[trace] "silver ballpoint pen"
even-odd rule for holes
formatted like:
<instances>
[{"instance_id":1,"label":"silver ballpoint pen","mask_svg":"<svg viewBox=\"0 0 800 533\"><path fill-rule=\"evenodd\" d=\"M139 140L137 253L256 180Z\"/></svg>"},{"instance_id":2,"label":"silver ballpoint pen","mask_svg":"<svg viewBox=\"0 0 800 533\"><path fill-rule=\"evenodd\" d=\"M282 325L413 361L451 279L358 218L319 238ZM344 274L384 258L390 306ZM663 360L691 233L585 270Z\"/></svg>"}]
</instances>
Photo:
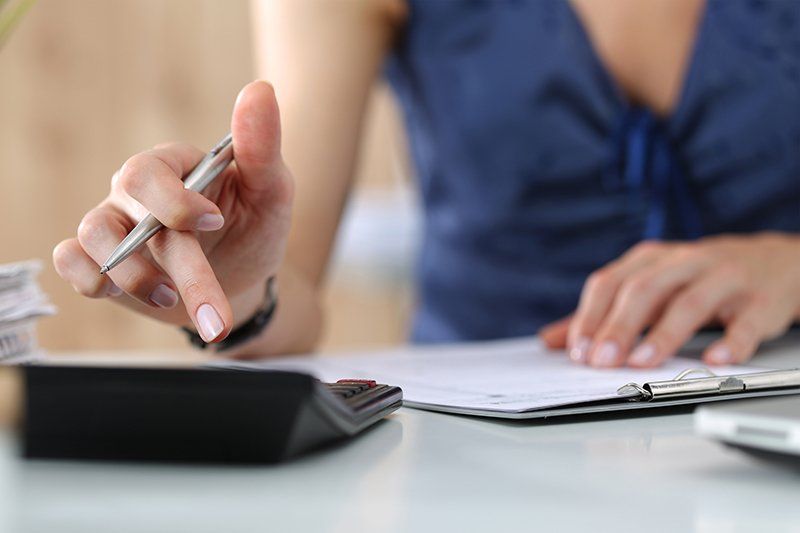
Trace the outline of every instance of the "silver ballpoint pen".
<instances>
[{"instance_id":1,"label":"silver ballpoint pen","mask_svg":"<svg viewBox=\"0 0 800 533\"><path fill-rule=\"evenodd\" d=\"M229 165L233 158L232 136L229 134L220 141L196 166L184 180L184 187L192 191L201 192ZM164 227L153 215L149 214L127 235L111 254L100 269L100 275L105 274L123 261L141 247L147 241Z\"/></svg>"}]
</instances>

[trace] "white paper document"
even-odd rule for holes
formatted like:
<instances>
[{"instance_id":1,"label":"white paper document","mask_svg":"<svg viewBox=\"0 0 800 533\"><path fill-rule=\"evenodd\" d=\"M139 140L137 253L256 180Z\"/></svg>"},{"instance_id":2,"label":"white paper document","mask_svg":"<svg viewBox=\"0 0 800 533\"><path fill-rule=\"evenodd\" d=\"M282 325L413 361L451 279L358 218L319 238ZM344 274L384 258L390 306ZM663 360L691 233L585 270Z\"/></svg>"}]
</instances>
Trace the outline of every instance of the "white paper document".
<instances>
[{"instance_id":1,"label":"white paper document","mask_svg":"<svg viewBox=\"0 0 800 533\"><path fill-rule=\"evenodd\" d=\"M28 361L37 354L36 331L36 322L40 317L53 314L55 310L36 282L36 277L41 269L41 264L36 260L0 265L0 364L17 364Z\"/></svg>"},{"instance_id":2,"label":"white paper document","mask_svg":"<svg viewBox=\"0 0 800 533\"><path fill-rule=\"evenodd\" d=\"M323 381L331 382L344 378L364 378L399 386L404 390L404 405L450 412L517 418L528 418L538 411L551 415L550 410L605 400L618 400L621 405L633 403L618 394L618 388L630 382L640 383L673 379L683 370L703 366L697 359L673 358L660 368L644 370L626 368L596 369L572 363L563 352L547 351L537 338L524 338L515 340L426 347L415 347L345 356L330 355L311 357L298 357L250 362L220 362L219 366L231 366L248 369L279 369L308 372ZM713 369L719 375L742 374L766 370L748 366L726 366ZM584 408L576 412L586 412L594 410Z\"/></svg>"}]
</instances>

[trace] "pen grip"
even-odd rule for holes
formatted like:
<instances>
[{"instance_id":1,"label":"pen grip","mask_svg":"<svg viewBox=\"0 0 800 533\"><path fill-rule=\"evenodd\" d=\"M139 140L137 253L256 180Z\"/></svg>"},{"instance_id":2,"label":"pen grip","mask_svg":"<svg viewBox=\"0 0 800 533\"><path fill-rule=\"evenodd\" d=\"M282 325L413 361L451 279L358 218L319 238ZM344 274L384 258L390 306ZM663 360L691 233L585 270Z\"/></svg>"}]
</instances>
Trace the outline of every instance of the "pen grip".
<instances>
[{"instance_id":1,"label":"pen grip","mask_svg":"<svg viewBox=\"0 0 800 533\"><path fill-rule=\"evenodd\" d=\"M134 243L138 243L138 245L131 249L131 254L137 250L148 240L164 227L154 216L150 214L145 217L130 233L123 242L128 241Z\"/></svg>"},{"instance_id":2,"label":"pen grip","mask_svg":"<svg viewBox=\"0 0 800 533\"><path fill-rule=\"evenodd\" d=\"M216 152L212 152L205 156L201 161L184 180L184 188L197 192L201 192L229 165L233 158L233 149L232 144L228 143L222 147Z\"/></svg>"},{"instance_id":3,"label":"pen grip","mask_svg":"<svg viewBox=\"0 0 800 533\"><path fill-rule=\"evenodd\" d=\"M232 145L228 143L213 151L203 158L184 181L184 187L189 190L201 192L229 165L233 157ZM164 227L151 213L145 217L131 232L123 242L135 243L126 257L138 249L148 240Z\"/></svg>"},{"instance_id":4,"label":"pen grip","mask_svg":"<svg viewBox=\"0 0 800 533\"><path fill-rule=\"evenodd\" d=\"M200 193L229 165L233 158L232 135L229 133L200 161L184 180L184 188ZM143 218L115 249L101 268L100 273L106 273L128 257L142 246L149 239L164 227L152 214Z\"/></svg>"}]
</instances>

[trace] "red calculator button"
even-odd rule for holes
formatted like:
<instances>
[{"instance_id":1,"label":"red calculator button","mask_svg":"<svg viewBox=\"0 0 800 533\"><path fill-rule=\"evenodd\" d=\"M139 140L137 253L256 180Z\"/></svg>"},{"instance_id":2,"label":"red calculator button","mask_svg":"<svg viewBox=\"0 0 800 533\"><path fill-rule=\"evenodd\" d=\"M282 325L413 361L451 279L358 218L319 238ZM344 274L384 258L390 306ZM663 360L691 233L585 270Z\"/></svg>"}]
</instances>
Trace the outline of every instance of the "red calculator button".
<instances>
[{"instance_id":1,"label":"red calculator button","mask_svg":"<svg viewBox=\"0 0 800 533\"><path fill-rule=\"evenodd\" d=\"M339 383L354 383L367 385L368 388L373 388L377 386L377 382L375 380L355 379L341 379L336 382Z\"/></svg>"}]
</instances>

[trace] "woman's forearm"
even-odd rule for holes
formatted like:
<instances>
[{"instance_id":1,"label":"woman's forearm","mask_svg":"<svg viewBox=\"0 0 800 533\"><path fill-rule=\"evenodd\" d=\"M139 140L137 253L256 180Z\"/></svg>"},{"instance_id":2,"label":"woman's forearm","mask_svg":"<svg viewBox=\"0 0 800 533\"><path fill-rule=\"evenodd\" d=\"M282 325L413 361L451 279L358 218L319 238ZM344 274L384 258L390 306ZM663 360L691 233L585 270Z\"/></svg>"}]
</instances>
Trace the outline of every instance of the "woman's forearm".
<instances>
[{"instance_id":1,"label":"woman's forearm","mask_svg":"<svg viewBox=\"0 0 800 533\"><path fill-rule=\"evenodd\" d=\"M315 348L321 336L323 321L319 298L340 217L350 191L365 109L371 88L404 18L405 6L403 0L331 3L326 0L282 0L278 1L255 1L253 10L259 71L274 84L280 100L282 124L282 154L295 179L292 227L287 245L287 256L277 276L278 305L270 323L258 337L223 353L236 358L306 352ZM262 284L231 300L237 325L247 320L264 303L264 289Z\"/></svg>"}]
</instances>

